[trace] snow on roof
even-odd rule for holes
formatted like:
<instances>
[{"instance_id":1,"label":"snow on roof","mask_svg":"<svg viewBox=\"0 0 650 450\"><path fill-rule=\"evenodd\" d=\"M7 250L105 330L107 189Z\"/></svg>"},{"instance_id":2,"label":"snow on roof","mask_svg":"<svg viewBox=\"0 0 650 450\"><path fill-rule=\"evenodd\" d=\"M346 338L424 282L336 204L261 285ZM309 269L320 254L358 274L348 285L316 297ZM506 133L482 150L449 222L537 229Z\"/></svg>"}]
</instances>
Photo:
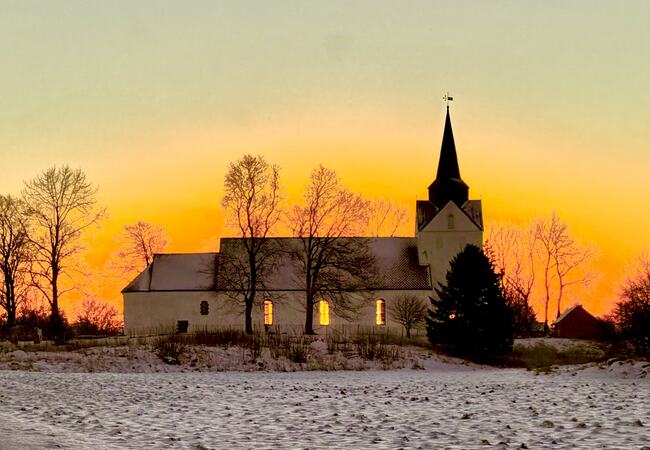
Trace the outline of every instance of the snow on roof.
<instances>
[{"instance_id":1,"label":"snow on roof","mask_svg":"<svg viewBox=\"0 0 650 450\"><path fill-rule=\"evenodd\" d=\"M121 291L124 292L129 292L148 291L150 283L150 273L151 265L149 265Z\"/></svg>"},{"instance_id":2,"label":"snow on roof","mask_svg":"<svg viewBox=\"0 0 650 450\"><path fill-rule=\"evenodd\" d=\"M339 239L362 240L367 240L370 253L374 256L378 271L378 275L371 285L365 287L369 290L430 290L431 286L429 273L427 267L419 266L417 254L416 239L395 237L391 238L365 238L352 237ZM305 288L303 278L296 268L295 263L292 259L291 252L301 251L302 243L301 238L272 238L274 242L280 246L282 252L274 271L266 277L265 288L269 290L300 290ZM221 240L221 255L234 255L243 252L242 240L237 238L225 238ZM221 289L226 288L221 284L224 278L220 277L219 284Z\"/></svg>"},{"instance_id":3,"label":"snow on roof","mask_svg":"<svg viewBox=\"0 0 650 450\"><path fill-rule=\"evenodd\" d=\"M220 259L243 252L242 239L234 238L222 238L220 246L222 253L167 254L155 255L153 263L126 287L123 292L152 291L183 291L190 290L205 291L225 288L222 277L218 276ZM431 290L431 285L428 267L418 265L416 238L340 238L344 239L367 239L370 252L375 256L379 274L372 286L366 286L367 290ZM267 290L303 290L302 278L296 269L289 250L300 249L301 242L300 238L272 238L284 249L274 271L267 277L265 285Z\"/></svg>"},{"instance_id":4,"label":"snow on roof","mask_svg":"<svg viewBox=\"0 0 650 450\"><path fill-rule=\"evenodd\" d=\"M125 288L123 292L146 291L201 291L216 290L216 277L218 266L218 253L189 253L187 254L156 254L151 265L131 283Z\"/></svg>"}]
</instances>

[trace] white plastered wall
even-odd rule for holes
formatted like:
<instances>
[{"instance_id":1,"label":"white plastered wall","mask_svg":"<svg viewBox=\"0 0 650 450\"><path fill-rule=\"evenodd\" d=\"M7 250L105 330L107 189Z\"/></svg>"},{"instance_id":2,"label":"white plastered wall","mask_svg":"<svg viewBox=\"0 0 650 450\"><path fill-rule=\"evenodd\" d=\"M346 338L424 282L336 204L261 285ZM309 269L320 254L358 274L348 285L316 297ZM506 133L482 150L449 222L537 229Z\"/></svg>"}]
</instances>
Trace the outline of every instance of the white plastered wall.
<instances>
[{"instance_id":1,"label":"white plastered wall","mask_svg":"<svg viewBox=\"0 0 650 450\"><path fill-rule=\"evenodd\" d=\"M189 323L188 332L204 329L227 328L244 328L243 307L236 304L226 294L206 291L180 291L168 292L124 292L125 335L140 335L170 332L176 328L178 321L185 320ZM320 325L319 306L315 308L313 325L316 333L324 334L333 330L359 331L368 332L374 330L378 333L385 332L401 334L403 329L393 318L391 305L402 295L416 295L428 305L431 292L427 290L388 290L364 293L365 301L359 296L359 309L355 319L349 321L337 316L332 304L330 308L330 324L326 326ZM273 323L271 330L295 334L303 331L305 321L304 292L296 291L275 292L271 299L273 303ZM253 323L255 329L264 330L264 313L262 303L253 308ZM376 299L385 300L386 321L384 325L376 325ZM201 315L201 301L208 301L208 315Z\"/></svg>"},{"instance_id":2,"label":"white plastered wall","mask_svg":"<svg viewBox=\"0 0 650 450\"><path fill-rule=\"evenodd\" d=\"M446 274L449 268L449 261L455 257L468 244L473 244L482 248L483 232L455 203L451 201L441 209L426 227L417 233L418 258L421 265L429 265L433 287L437 286L439 282L444 282Z\"/></svg>"}]
</instances>

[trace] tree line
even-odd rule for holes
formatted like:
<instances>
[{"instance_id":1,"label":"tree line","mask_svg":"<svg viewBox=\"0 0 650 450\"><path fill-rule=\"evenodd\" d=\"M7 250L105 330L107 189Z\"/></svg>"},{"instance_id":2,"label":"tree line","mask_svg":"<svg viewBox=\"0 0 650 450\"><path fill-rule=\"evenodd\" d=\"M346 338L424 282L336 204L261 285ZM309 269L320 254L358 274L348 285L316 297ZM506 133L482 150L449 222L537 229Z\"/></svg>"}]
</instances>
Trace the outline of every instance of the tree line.
<instances>
[{"instance_id":1,"label":"tree line","mask_svg":"<svg viewBox=\"0 0 650 450\"><path fill-rule=\"evenodd\" d=\"M60 308L60 299L72 290L79 289L78 279L87 274L79 256L83 250L82 235L88 230L98 226L107 215L106 209L97 206L97 189L87 178L82 170L64 166L49 168L25 183L20 196L0 195L0 306L4 312L0 316L0 331L10 335L17 324L31 330L38 328L49 338L59 341L65 340L70 334L67 318ZM163 251L166 242L161 228L142 222L124 227L122 240L118 248L114 264L126 273L149 263L153 252ZM86 293L77 309L75 328L79 334L111 334L120 331L121 323L115 307L91 294Z\"/></svg>"},{"instance_id":2,"label":"tree line","mask_svg":"<svg viewBox=\"0 0 650 450\"><path fill-rule=\"evenodd\" d=\"M290 223L295 236L300 237L305 253L302 259L294 248L294 257L301 260L308 274L305 278L305 288L312 307L320 293L327 292L335 300L332 305L337 314L351 313L357 307L346 291L367 272L357 251L364 247L353 240L343 241L335 238L363 234L368 236L393 235L404 225L406 210L391 201L364 199L343 187L335 172L320 166L313 174L305 196L305 203L290 210L284 209L278 167L267 163L263 157L248 155L231 165L225 179L222 203L228 214L228 225L242 237L245 258L233 257L223 262L231 267L225 281L245 307L246 329L252 331L251 313L253 304L264 289L264 276L277 261L278 249L269 238L279 223ZM80 288L78 279L87 273L81 261L83 233L102 224L108 213L96 203L97 187L90 182L82 170L63 166L50 168L25 183L20 196L0 195L0 308L0 330L10 330L18 324L42 328L48 337L59 340L69 335L68 322L60 307L60 299L71 291ZM133 276L152 263L154 254L165 251L169 239L163 227L142 221L124 226L116 241L116 250L106 270L115 271L125 279ZM94 295L83 292L75 323L81 334L92 331L115 333L121 325L117 310ZM345 271L354 280L334 280Z\"/></svg>"},{"instance_id":3,"label":"tree line","mask_svg":"<svg viewBox=\"0 0 650 450\"><path fill-rule=\"evenodd\" d=\"M406 223L407 211L389 200L367 200L345 187L335 171L320 165L311 172L304 187L302 200L287 207L280 179L280 169L261 156L246 155L228 166L221 203L227 218L227 226L241 245L236 251L222 255L222 281L232 299L243 308L245 332L253 333L252 313L254 306L274 295L267 280L280 261L288 258L297 269L297 282L304 293L305 333L312 334L315 308L321 298L327 298L336 316L352 319L371 294L361 288L368 286L377 275L377 269L368 246L369 239L349 237L394 236ZM48 307L47 322L41 319L39 324L52 338L61 338L67 327L67 322L59 307L61 297L76 287L75 275L83 272L79 259L82 233L100 224L107 214L96 202L97 190L81 170L63 166L50 168L25 183L20 196L0 195L0 306L4 311L4 328L9 329L17 323L21 310L24 321L32 323L36 320L35 298L41 299ZM554 212L550 217L537 219L526 225L494 224L487 228L485 254L496 273L511 315L515 334L528 335L536 318L530 302L535 298L542 298L544 325L548 330L551 313L560 314L569 292L592 281L589 264L595 252L592 247L581 244L570 234L568 226ZM609 319L622 334L648 348L648 312L650 301L650 265L645 257L638 272L623 283L620 300ZM116 244L112 267L125 276L132 276L151 264L154 254L165 251L168 241L164 227L141 221L124 226ZM115 308L91 295L85 295L77 314L76 323L80 330L116 332L120 326ZM392 318L404 327L409 337L412 329L423 327L428 309L422 300L405 296L388 306ZM280 245L280 240L274 238L281 226L295 238L291 248ZM435 300L441 301L438 291Z\"/></svg>"},{"instance_id":4,"label":"tree line","mask_svg":"<svg viewBox=\"0 0 650 450\"><path fill-rule=\"evenodd\" d=\"M494 258L489 253L469 245L452 260L444 283L440 283L431 299L432 308L428 312L426 319L427 335L432 344L439 344L454 354L487 360L510 352L514 337L521 333L517 330L517 316L520 305L512 299L503 281L504 273L499 271ZM601 320L604 327L599 339L620 344L626 341L632 344L631 350L623 345L617 346L625 353L635 353L641 356L650 356L650 260L647 255L642 255L632 273L621 286L621 297L610 314Z\"/></svg>"}]
</instances>

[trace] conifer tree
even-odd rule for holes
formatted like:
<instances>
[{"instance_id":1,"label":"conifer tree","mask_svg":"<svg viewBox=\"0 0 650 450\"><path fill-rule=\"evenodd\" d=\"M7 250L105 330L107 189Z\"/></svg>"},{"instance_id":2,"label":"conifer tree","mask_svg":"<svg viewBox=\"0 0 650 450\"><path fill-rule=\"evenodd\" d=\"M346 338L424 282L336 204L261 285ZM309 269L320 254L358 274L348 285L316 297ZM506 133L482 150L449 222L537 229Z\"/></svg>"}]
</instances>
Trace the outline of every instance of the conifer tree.
<instances>
[{"instance_id":1,"label":"conifer tree","mask_svg":"<svg viewBox=\"0 0 650 450\"><path fill-rule=\"evenodd\" d=\"M450 268L446 276L446 284L439 283L439 287L435 289L437 295L431 298L432 307L426 320L428 339L435 344L441 344L453 353L481 359L506 353L511 350L513 341L513 332L512 313L506 302L498 275L489 259L479 247L468 244L450 263Z\"/></svg>"}]
</instances>

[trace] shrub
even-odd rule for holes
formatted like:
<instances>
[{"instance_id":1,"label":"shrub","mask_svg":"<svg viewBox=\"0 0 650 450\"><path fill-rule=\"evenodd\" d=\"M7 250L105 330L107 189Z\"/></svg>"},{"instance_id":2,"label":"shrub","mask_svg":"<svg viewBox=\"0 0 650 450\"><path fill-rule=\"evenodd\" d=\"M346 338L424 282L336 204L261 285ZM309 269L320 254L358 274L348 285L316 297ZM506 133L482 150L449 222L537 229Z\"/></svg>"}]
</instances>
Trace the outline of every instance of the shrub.
<instances>
[{"instance_id":1,"label":"shrub","mask_svg":"<svg viewBox=\"0 0 650 450\"><path fill-rule=\"evenodd\" d=\"M164 362L168 364L176 365L180 364L183 355L185 351L185 347L182 336L174 335L169 335L157 339L154 344L154 349L156 353L162 360Z\"/></svg>"},{"instance_id":2,"label":"shrub","mask_svg":"<svg viewBox=\"0 0 650 450\"><path fill-rule=\"evenodd\" d=\"M83 299L75 322L72 327L77 335L115 335L121 332L123 326L116 308L108 303L99 301L94 298Z\"/></svg>"},{"instance_id":3,"label":"shrub","mask_svg":"<svg viewBox=\"0 0 650 450\"><path fill-rule=\"evenodd\" d=\"M233 346L247 347L252 337L242 330L231 328L226 328L224 329L216 329L212 330L204 329L197 330L196 332L184 336L185 341L189 344L211 346L217 346L227 348Z\"/></svg>"},{"instance_id":4,"label":"shrub","mask_svg":"<svg viewBox=\"0 0 650 450\"><path fill-rule=\"evenodd\" d=\"M67 341L72 338L72 330L65 316L62 312L58 314L50 317L43 331L43 336L53 341L57 344L63 344Z\"/></svg>"},{"instance_id":5,"label":"shrub","mask_svg":"<svg viewBox=\"0 0 650 450\"><path fill-rule=\"evenodd\" d=\"M567 347L559 349L544 342L537 342L533 345L529 346L518 344L515 345L511 354L508 359L511 365L520 366L530 369L547 369L555 365L583 364L589 362L595 362L605 360L607 355L601 348L592 343L580 341L576 341Z\"/></svg>"},{"instance_id":6,"label":"shrub","mask_svg":"<svg viewBox=\"0 0 650 450\"><path fill-rule=\"evenodd\" d=\"M399 295L389 306L389 311L394 321L395 321L403 326L407 337L409 340L411 337L411 330L421 328L424 324L427 311L427 304L419 297L413 294Z\"/></svg>"},{"instance_id":7,"label":"shrub","mask_svg":"<svg viewBox=\"0 0 650 450\"><path fill-rule=\"evenodd\" d=\"M388 364L399 359L400 355L400 351L398 347L383 343L380 339L375 336L366 335L355 337L354 344L357 353L362 359L380 361Z\"/></svg>"},{"instance_id":8,"label":"shrub","mask_svg":"<svg viewBox=\"0 0 650 450\"><path fill-rule=\"evenodd\" d=\"M276 359L282 357L284 357L295 363L304 363L309 360L311 353L311 346L312 338L303 335L293 336L285 334L274 333L267 336L266 344L269 348L272 358Z\"/></svg>"}]
</instances>

